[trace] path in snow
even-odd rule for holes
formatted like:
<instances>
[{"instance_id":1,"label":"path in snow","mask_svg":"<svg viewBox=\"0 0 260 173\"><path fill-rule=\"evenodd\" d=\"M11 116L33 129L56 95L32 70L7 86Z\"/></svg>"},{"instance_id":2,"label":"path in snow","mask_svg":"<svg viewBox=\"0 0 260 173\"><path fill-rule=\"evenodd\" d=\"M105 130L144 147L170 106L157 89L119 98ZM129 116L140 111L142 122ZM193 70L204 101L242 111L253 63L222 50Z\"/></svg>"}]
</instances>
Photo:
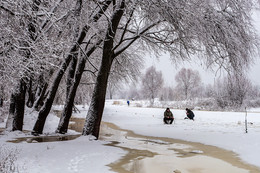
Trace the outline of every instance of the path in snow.
<instances>
[{"instance_id":1,"label":"path in snow","mask_svg":"<svg viewBox=\"0 0 260 173\"><path fill-rule=\"evenodd\" d=\"M248 173L248 172L255 173L260 172L260 171L257 167L243 163L237 156L235 153L219 148L198 143L187 142L185 141L159 137L153 137L138 135L130 131L121 129L118 127L110 123L102 123L101 140L111 141L110 146L118 147L127 151L129 153L118 161L109 165L113 171L121 173L130 173L128 172L141 173L147 172L152 173L164 172L187 173L214 173L225 172Z\"/></svg>"}]
</instances>

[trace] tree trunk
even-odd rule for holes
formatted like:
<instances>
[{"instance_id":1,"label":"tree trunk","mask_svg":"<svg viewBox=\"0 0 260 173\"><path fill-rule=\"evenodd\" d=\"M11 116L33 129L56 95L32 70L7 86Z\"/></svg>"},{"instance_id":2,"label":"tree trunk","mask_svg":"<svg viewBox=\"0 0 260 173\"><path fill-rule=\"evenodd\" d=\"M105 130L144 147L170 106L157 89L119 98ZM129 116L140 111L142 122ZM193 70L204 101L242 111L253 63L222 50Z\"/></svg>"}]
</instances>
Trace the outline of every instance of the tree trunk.
<instances>
[{"instance_id":1,"label":"tree trunk","mask_svg":"<svg viewBox=\"0 0 260 173\"><path fill-rule=\"evenodd\" d=\"M58 127L56 131L58 133L62 133L62 134L67 132L68 128L69 120L71 116L74 103L74 99L75 99L77 88L80 82L85 65L85 61L84 58L81 58L80 62L79 62L75 76L74 81L71 86L68 94L64 108L60 119Z\"/></svg>"},{"instance_id":2,"label":"tree trunk","mask_svg":"<svg viewBox=\"0 0 260 173\"><path fill-rule=\"evenodd\" d=\"M30 79L28 86L27 92L28 94L28 99L26 103L26 106L30 108L32 108L33 105L35 100L35 93L33 92L32 85L32 80Z\"/></svg>"},{"instance_id":3,"label":"tree trunk","mask_svg":"<svg viewBox=\"0 0 260 173\"><path fill-rule=\"evenodd\" d=\"M105 102L106 91L108 78L111 67L112 62L112 58L110 54L110 57L102 58L102 64L99 71L97 78L95 87L93 93L89 109L87 115L85 123L83 130L83 135L94 135L98 140L99 134L99 130L104 108Z\"/></svg>"},{"instance_id":4,"label":"tree trunk","mask_svg":"<svg viewBox=\"0 0 260 173\"><path fill-rule=\"evenodd\" d=\"M0 107L3 107L3 99L4 98L0 97Z\"/></svg>"},{"instance_id":5,"label":"tree trunk","mask_svg":"<svg viewBox=\"0 0 260 173\"><path fill-rule=\"evenodd\" d=\"M110 96L111 101L113 99L113 95L111 90L110 91L110 95L109 93Z\"/></svg>"},{"instance_id":6,"label":"tree trunk","mask_svg":"<svg viewBox=\"0 0 260 173\"><path fill-rule=\"evenodd\" d=\"M34 104L34 106L33 106L36 111L39 111L42 106L43 106L44 102L44 100L46 92L48 85L49 84L45 83L42 88L39 88L40 92L39 90L40 93Z\"/></svg>"},{"instance_id":7,"label":"tree trunk","mask_svg":"<svg viewBox=\"0 0 260 173\"><path fill-rule=\"evenodd\" d=\"M76 44L74 44L74 45L70 51L70 53L65 59L61 67L57 73L55 78L49 91L47 97L43 106L39 112L39 114L36 122L32 131L32 134L38 135L36 134L42 134L42 133L46 119L51 109L55 96L61 80L67 68L67 66L70 62L72 58L72 57L76 57L78 53L78 45L81 45L86 35L86 32L83 30L80 35Z\"/></svg>"},{"instance_id":8,"label":"tree trunk","mask_svg":"<svg viewBox=\"0 0 260 173\"><path fill-rule=\"evenodd\" d=\"M70 90L71 85L72 85L75 73L77 63L78 59L78 57L77 56L73 56L72 59L71 63L70 61L70 66L67 77L66 88L66 98L68 97ZM74 25L75 27L74 36L72 37L77 38L78 38L79 33L80 29L80 15L82 7L82 0L77 0L76 7L74 13L74 17L75 17L74 21L75 21ZM79 53L75 54L78 55L78 54ZM75 39L74 41L76 41Z\"/></svg>"},{"instance_id":9,"label":"tree trunk","mask_svg":"<svg viewBox=\"0 0 260 173\"><path fill-rule=\"evenodd\" d=\"M83 73L85 68L85 64L87 59L95 50L99 45L101 43L101 39L96 45L97 46L93 46L86 54L86 56L81 58L78 64L76 72L74 79L74 83L73 81L71 88L70 86L70 91L66 100L66 102L62 113L58 127L56 131L58 133L62 133L62 134L67 132L70 118L72 113L72 110L74 106L74 101L76 94L77 89L81 79Z\"/></svg>"},{"instance_id":10,"label":"tree trunk","mask_svg":"<svg viewBox=\"0 0 260 173\"><path fill-rule=\"evenodd\" d=\"M1 84L0 89L0 107L3 107L3 103L5 95L4 97L4 88Z\"/></svg>"},{"instance_id":11,"label":"tree trunk","mask_svg":"<svg viewBox=\"0 0 260 173\"><path fill-rule=\"evenodd\" d=\"M55 78L50 89L46 100L43 106L39 112L38 117L33 129L32 134L42 134L43 128L47 117L49 113L53 103L58 87L64 73L67 68L67 65L71 59L71 55L69 55L65 60L65 62L63 62L62 66L57 73ZM76 49L76 47L73 48Z\"/></svg>"},{"instance_id":12,"label":"tree trunk","mask_svg":"<svg viewBox=\"0 0 260 173\"><path fill-rule=\"evenodd\" d=\"M75 43L70 51L70 53L65 59L54 80L51 88L49 91L47 98L43 106L40 111L36 122L33 129L32 134L42 134L43 129L45 122L46 119L49 113L55 97L57 90L58 87L62 77L64 74L67 68L67 66L70 62L72 58L73 57L77 57L78 55L78 49L79 49L78 45L81 45L84 40L86 36L86 34L90 28L89 24L88 26L87 24L82 30L76 43ZM111 2L111 0L110 1L106 1L106 3L102 8L97 14L93 16L93 22L96 22L104 13L108 7Z\"/></svg>"},{"instance_id":13,"label":"tree trunk","mask_svg":"<svg viewBox=\"0 0 260 173\"><path fill-rule=\"evenodd\" d=\"M13 92L11 95L10 102L9 113L10 115L14 115L15 109L15 95Z\"/></svg>"},{"instance_id":14,"label":"tree trunk","mask_svg":"<svg viewBox=\"0 0 260 173\"><path fill-rule=\"evenodd\" d=\"M6 129L10 131L12 130L12 124L14 116L15 108L15 94L14 91L11 95L10 99L9 112L8 118L6 124Z\"/></svg>"},{"instance_id":15,"label":"tree trunk","mask_svg":"<svg viewBox=\"0 0 260 173\"><path fill-rule=\"evenodd\" d=\"M12 127L12 131L18 130L22 131L23 125L24 113L25 101L26 87L26 83L22 80L24 79L20 79L17 90L14 96L15 104L13 119Z\"/></svg>"},{"instance_id":16,"label":"tree trunk","mask_svg":"<svg viewBox=\"0 0 260 173\"><path fill-rule=\"evenodd\" d=\"M123 0L118 7L116 7L113 15L110 21L107 31L104 43L103 50L101 66L100 67L96 82L91 101L89 109L87 115L85 123L82 134L85 135L93 135L98 139L99 135L99 131L105 103L105 99L108 79L109 74L113 60L115 56L113 50L113 45L114 39L117 29L117 28L122 17L124 12L125 4L124 0Z\"/></svg>"},{"instance_id":17,"label":"tree trunk","mask_svg":"<svg viewBox=\"0 0 260 173\"><path fill-rule=\"evenodd\" d=\"M70 61L70 66L67 77L66 86L66 98L67 100L70 91L71 85L72 87L74 77L77 64L77 57L73 57L71 63Z\"/></svg>"},{"instance_id":18,"label":"tree trunk","mask_svg":"<svg viewBox=\"0 0 260 173\"><path fill-rule=\"evenodd\" d=\"M189 99L188 98L188 90L189 90L187 86L185 86L184 89L185 96L185 100Z\"/></svg>"}]
</instances>

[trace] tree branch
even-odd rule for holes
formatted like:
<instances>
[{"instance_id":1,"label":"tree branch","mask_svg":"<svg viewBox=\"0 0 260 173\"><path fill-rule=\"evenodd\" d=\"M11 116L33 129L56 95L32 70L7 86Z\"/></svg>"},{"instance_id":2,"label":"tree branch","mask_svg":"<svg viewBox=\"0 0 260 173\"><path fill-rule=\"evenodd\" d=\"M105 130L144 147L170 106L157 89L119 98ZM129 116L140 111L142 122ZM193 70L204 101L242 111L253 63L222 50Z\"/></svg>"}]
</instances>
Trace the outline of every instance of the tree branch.
<instances>
[{"instance_id":1,"label":"tree branch","mask_svg":"<svg viewBox=\"0 0 260 173\"><path fill-rule=\"evenodd\" d=\"M115 51L114 55L115 55L114 57L118 56L120 54L124 51L130 46L139 38L147 31L161 22L160 20L158 21L157 21L144 28L138 33L137 32L135 37L134 37L130 40L129 40L128 44L127 44L119 50L117 51L116 52L114 48L113 50ZM118 45L114 47L116 47L116 48L120 46Z\"/></svg>"},{"instance_id":2,"label":"tree branch","mask_svg":"<svg viewBox=\"0 0 260 173\"><path fill-rule=\"evenodd\" d=\"M17 15L15 13L5 7L1 5L0 8L12 15L15 16L13 15Z\"/></svg>"},{"instance_id":3,"label":"tree branch","mask_svg":"<svg viewBox=\"0 0 260 173\"><path fill-rule=\"evenodd\" d=\"M117 46L114 47L114 51L124 40L124 37L126 33L128 26L132 19L134 11L135 11L135 8L133 8L131 12L130 16L126 24L125 25L123 32L121 36L121 38Z\"/></svg>"}]
</instances>

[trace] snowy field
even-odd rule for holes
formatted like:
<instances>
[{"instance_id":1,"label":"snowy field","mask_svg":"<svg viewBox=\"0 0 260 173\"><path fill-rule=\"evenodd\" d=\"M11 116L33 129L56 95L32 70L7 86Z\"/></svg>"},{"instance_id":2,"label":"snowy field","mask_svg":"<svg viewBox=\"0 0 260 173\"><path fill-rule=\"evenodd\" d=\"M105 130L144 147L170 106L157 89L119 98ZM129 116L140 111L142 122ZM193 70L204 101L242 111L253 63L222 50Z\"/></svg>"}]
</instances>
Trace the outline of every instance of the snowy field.
<instances>
[{"instance_id":1,"label":"snowy field","mask_svg":"<svg viewBox=\"0 0 260 173\"><path fill-rule=\"evenodd\" d=\"M164 125L162 119L165 108L147 108L127 106L126 104L112 105L113 101L107 101L104 112L103 121L113 123L124 129L128 129L133 131L138 134L149 136L162 137L167 137L217 146L237 153L242 160L246 162L260 167L259 155L260 153L260 142L259 138L260 132L260 114L257 109L249 111L247 115L248 123L248 133L245 133L245 112L220 112L194 111L195 115L195 121L184 120L185 114L184 110L171 109L175 117L174 125ZM74 140L59 142L37 143L31 143L23 142L18 144L5 142L15 137L30 136L29 133L11 132L0 136L1 156L3 158L3 153L10 153L11 150L16 150L12 160L17 160L12 165L19 172L28 172L32 173L43 172L51 172L49 173L64 172L89 172L98 173L111 172L106 165L117 160L127 152L118 148L102 145L107 142L93 140L93 137L80 137ZM50 135L54 132L59 120L59 119L52 114L48 117L44 134ZM31 130L35 120L36 116L33 112L27 111L24 130ZM80 105L81 113L75 116L85 118L86 112ZM74 134L77 132L69 131L69 134ZM59 107L54 108L59 110ZM10 166L12 161L10 159Z\"/></svg>"},{"instance_id":2,"label":"snowy field","mask_svg":"<svg viewBox=\"0 0 260 173\"><path fill-rule=\"evenodd\" d=\"M232 151L236 153L245 161L260 167L259 155L260 153L260 142L259 138L260 134L260 114L258 108L248 112L247 116L248 126L248 133L245 133L245 112L218 112L198 111L194 111L195 115L195 121L184 120L185 114L185 110L179 110L171 109L175 117L175 121L173 125L164 125L162 122L163 113L166 109L156 108L135 108L123 106L116 106L110 105L105 110L105 115L103 121L112 122L118 125L122 128L132 130L136 133L149 136L167 137L172 138L212 145Z\"/></svg>"}]
</instances>

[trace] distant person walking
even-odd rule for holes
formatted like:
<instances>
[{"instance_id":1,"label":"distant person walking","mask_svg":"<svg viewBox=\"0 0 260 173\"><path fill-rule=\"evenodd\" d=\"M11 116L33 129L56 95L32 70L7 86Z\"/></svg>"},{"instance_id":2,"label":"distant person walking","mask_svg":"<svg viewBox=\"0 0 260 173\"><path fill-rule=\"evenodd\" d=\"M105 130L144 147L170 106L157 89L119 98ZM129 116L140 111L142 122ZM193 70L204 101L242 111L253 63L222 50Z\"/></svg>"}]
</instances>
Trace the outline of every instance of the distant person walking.
<instances>
[{"instance_id":1,"label":"distant person walking","mask_svg":"<svg viewBox=\"0 0 260 173\"><path fill-rule=\"evenodd\" d=\"M194 119L195 115L194 115L193 111L189 110L191 109L186 108L186 115L188 116L183 119L189 119L194 121Z\"/></svg>"},{"instance_id":2,"label":"distant person walking","mask_svg":"<svg viewBox=\"0 0 260 173\"><path fill-rule=\"evenodd\" d=\"M169 108L167 108L164 113L164 123L167 124L172 124L172 123L174 119L174 117L172 113Z\"/></svg>"},{"instance_id":3,"label":"distant person walking","mask_svg":"<svg viewBox=\"0 0 260 173\"><path fill-rule=\"evenodd\" d=\"M128 99L127 101L127 105L129 106L130 105L130 101Z\"/></svg>"}]
</instances>

